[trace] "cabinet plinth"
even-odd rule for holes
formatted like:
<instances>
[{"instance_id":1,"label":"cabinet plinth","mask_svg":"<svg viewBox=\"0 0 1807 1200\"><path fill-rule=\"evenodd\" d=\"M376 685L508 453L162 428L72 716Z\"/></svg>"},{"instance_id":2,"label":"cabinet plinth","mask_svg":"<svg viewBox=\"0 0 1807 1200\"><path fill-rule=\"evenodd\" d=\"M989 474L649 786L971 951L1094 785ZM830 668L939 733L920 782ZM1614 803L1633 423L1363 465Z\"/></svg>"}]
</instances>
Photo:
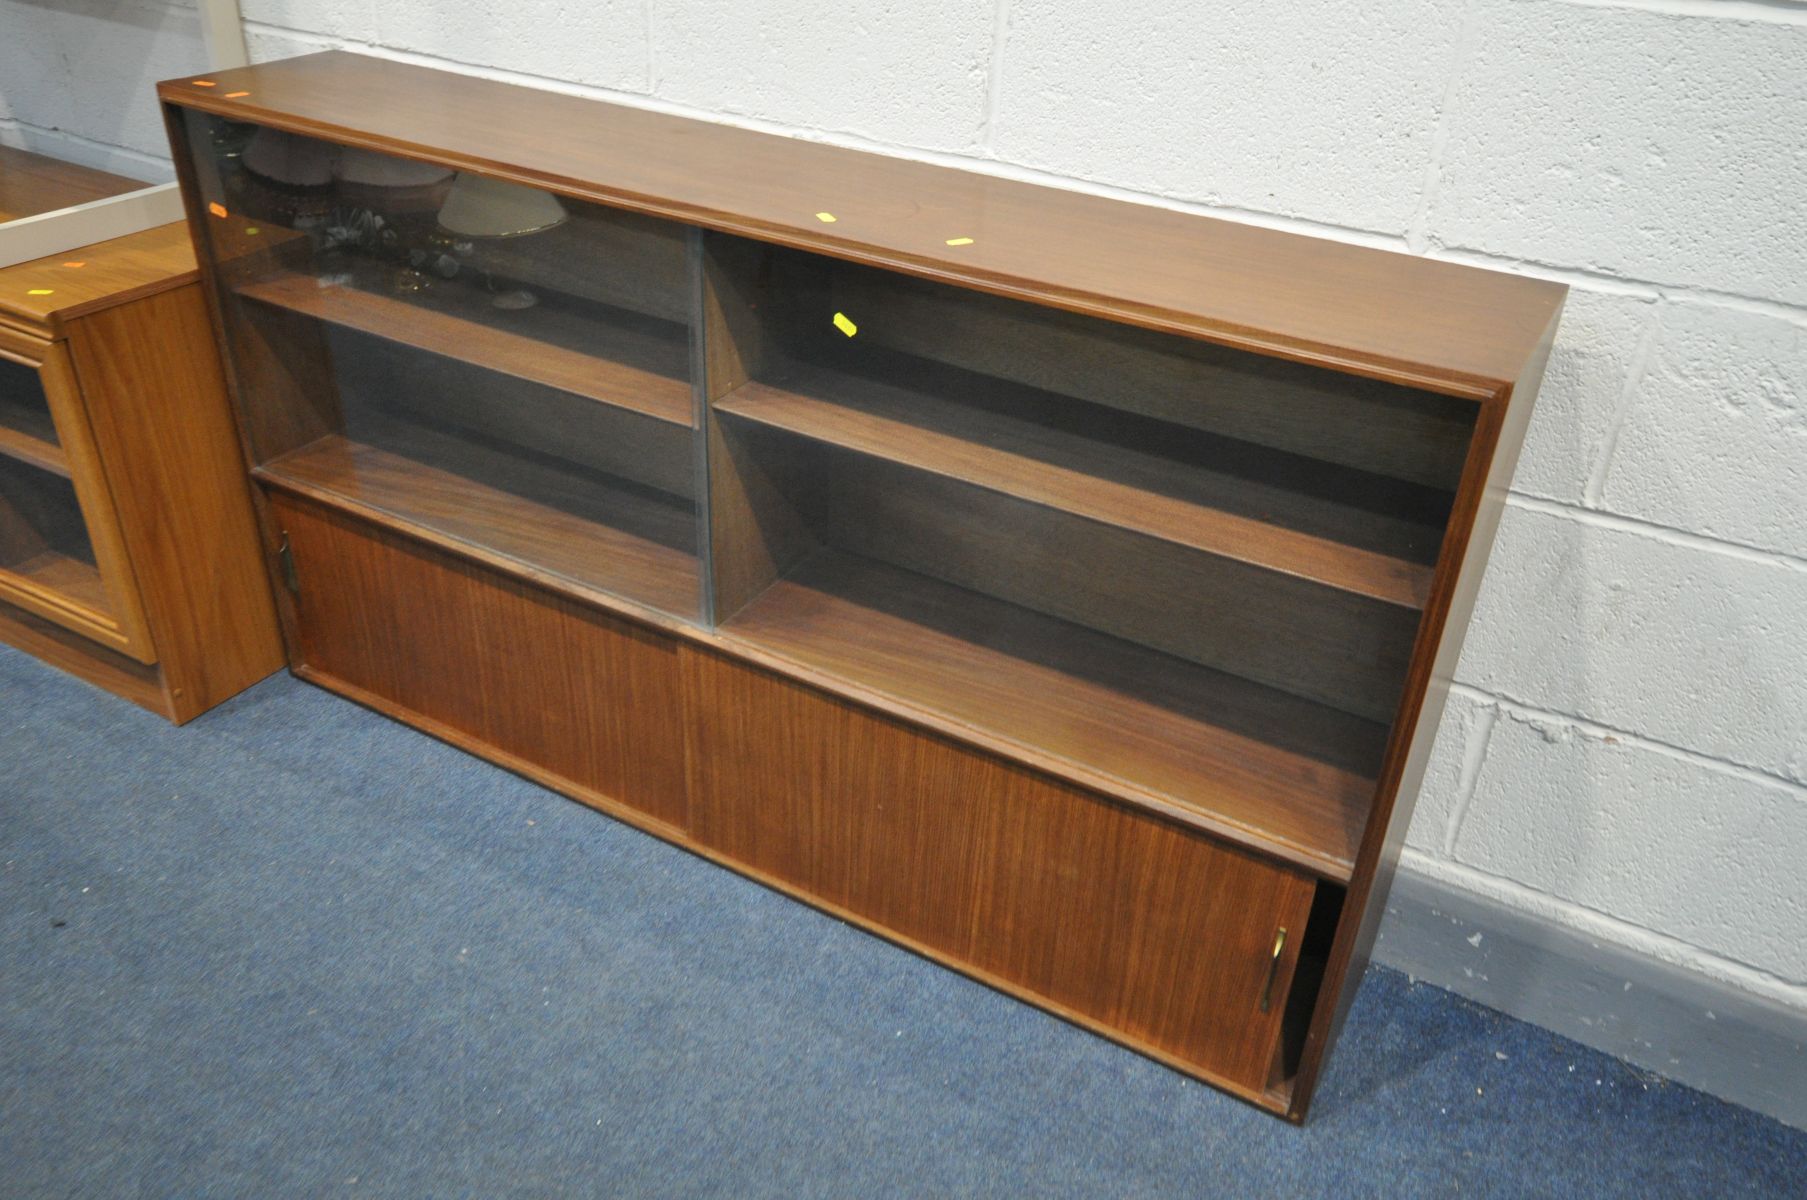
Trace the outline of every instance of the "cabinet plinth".
<instances>
[{"instance_id":1,"label":"cabinet plinth","mask_svg":"<svg viewBox=\"0 0 1807 1200\"><path fill-rule=\"evenodd\" d=\"M1299 1121L1366 959L1565 292L1558 286L331 52L160 87L259 505L294 671L1287 1117ZM10 437L44 459L43 440L21 419Z\"/></svg>"}]
</instances>

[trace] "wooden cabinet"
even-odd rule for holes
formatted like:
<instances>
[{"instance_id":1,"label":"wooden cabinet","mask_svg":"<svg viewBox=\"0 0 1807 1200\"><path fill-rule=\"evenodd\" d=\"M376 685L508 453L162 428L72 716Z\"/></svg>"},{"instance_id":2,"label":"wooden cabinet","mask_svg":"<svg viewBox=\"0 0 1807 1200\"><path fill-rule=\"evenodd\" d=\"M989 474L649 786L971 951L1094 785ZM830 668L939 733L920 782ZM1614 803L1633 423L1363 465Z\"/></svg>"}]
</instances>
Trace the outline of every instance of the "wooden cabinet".
<instances>
[{"instance_id":1,"label":"wooden cabinet","mask_svg":"<svg viewBox=\"0 0 1807 1200\"><path fill-rule=\"evenodd\" d=\"M0 271L0 638L181 723L281 667L281 648L232 419L185 228L175 224Z\"/></svg>"},{"instance_id":2,"label":"wooden cabinet","mask_svg":"<svg viewBox=\"0 0 1807 1200\"><path fill-rule=\"evenodd\" d=\"M1557 286L335 53L165 84L161 91L229 362L295 671L1293 1119L1300 1119L1370 944L1562 300Z\"/></svg>"}]
</instances>

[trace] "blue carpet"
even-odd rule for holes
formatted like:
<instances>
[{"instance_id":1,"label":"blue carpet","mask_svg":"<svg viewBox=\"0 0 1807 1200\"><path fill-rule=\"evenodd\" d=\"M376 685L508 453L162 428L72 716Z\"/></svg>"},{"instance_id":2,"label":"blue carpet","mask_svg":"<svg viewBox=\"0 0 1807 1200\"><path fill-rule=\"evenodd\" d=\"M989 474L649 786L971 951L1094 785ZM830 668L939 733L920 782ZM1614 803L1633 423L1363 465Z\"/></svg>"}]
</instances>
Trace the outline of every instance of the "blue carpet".
<instances>
[{"instance_id":1,"label":"blue carpet","mask_svg":"<svg viewBox=\"0 0 1807 1200\"><path fill-rule=\"evenodd\" d=\"M1387 971L1371 971L1304 1130L1288 1126L1132 1054L351 704L280 676L181 730L0 647L0 1196L441 1197L604 1195L1471 1196L1801 1196L1807 1188L1807 1136Z\"/></svg>"}]
</instances>

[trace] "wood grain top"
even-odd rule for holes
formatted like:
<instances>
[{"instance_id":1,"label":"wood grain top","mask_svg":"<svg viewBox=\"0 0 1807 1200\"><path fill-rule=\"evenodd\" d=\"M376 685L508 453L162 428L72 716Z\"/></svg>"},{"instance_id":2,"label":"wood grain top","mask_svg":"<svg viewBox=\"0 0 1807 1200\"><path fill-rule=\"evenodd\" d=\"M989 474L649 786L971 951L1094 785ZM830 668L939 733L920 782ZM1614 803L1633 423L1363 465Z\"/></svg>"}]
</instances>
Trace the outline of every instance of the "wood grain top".
<instances>
[{"instance_id":1,"label":"wood grain top","mask_svg":"<svg viewBox=\"0 0 1807 1200\"><path fill-rule=\"evenodd\" d=\"M1366 819L1386 734L1385 726L864 557L827 549L807 559L720 628L724 643L746 643L839 681L881 695L946 728L1077 781L1265 851L1334 879L1347 879Z\"/></svg>"},{"instance_id":2,"label":"wood grain top","mask_svg":"<svg viewBox=\"0 0 1807 1200\"><path fill-rule=\"evenodd\" d=\"M190 236L184 223L176 222L67 252L0 269L0 324L8 323L53 338L61 336L65 322L95 310L186 284L199 278Z\"/></svg>"},{"instance_id":3,"label":"wood grain top","mask_svg":"<svg viewBox=\"0 0 1807 1200\"><path fill-rule=\"evenodd\" d=\"M159 86L163 99L228 117L467 168L601 202L1060 307L1479 400L1506 394L1525 367L1567 289L1557 284L1168 210L335 51L212 74L209 88L183 78Z\"/></svg>"},{"instance_id":4,"label":"wood grain top","mask_svg":"<svg viewBox=\"0 0 1807 1200\"><path fill-rule=\"evenodd\" d=\"M0 223L136 191L151 186L143 181L95 169L17 148L0 146Z\"/></svg>"}]
</instances>

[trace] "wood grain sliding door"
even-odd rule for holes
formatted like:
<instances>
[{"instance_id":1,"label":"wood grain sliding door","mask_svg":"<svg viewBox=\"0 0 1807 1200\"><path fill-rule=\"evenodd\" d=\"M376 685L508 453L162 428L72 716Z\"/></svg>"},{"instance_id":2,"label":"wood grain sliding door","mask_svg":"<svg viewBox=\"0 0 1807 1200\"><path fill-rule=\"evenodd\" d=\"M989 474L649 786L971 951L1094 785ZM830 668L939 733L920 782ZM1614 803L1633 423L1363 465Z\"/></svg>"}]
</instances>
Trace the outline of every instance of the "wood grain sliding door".
<instances>
[{"instance_id":1,"label":"wood grain sliding door","mask_svg":"<svg viewBox=\"0 0 1807 1200\"><path fill-rule=\"evenodd\" d=\"M1310 877L755 668L688 646L682 653L697 745L708 749L692 759L692 832L698 843L738 864L992 983L1251 1094L1268 1085L1289 981L1315 887Z\"/></svg>"},{"instance_id":2,"label":"wood grain sliding door","mask_svg":"<svg viewBox=\"0 0 1807 1200\"><path fill-rule=\"evenodd\" d=\"M293 653L297 674L347 694L611 812L623 807L679 832L687 824L678 652L671 639L308 503L274 494L273 515L289 542L295 566Z\"/></svg>"}]
</instances>

